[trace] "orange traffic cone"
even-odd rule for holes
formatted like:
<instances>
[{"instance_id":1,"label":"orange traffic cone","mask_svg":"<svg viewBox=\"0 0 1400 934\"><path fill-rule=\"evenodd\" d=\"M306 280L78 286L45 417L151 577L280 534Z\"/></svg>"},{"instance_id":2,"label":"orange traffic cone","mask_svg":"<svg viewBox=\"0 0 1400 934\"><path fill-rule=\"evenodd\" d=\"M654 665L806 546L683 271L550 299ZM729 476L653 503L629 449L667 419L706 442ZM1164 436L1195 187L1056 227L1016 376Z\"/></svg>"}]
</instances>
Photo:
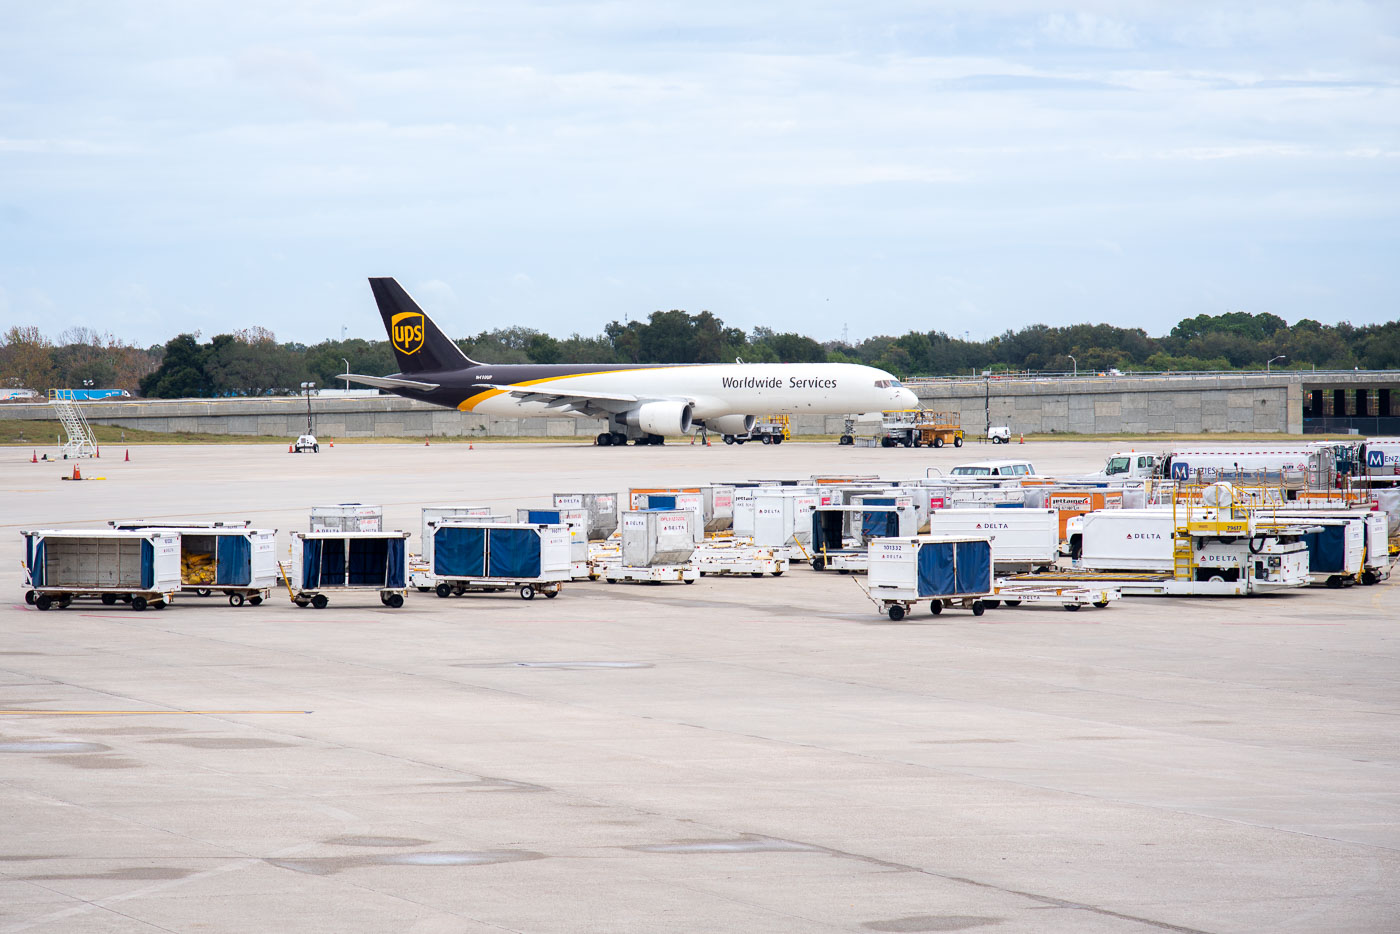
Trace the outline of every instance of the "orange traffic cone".
<instances>
[{"instance_id":1,"label":"orange traffic cone","mask_svg":"<svg viewBox=\"0 0 1400 934\"><path fill-rule=\"evenodd\" d=\"M469 451L472 450L474 450L474 446L470 443L469 444Z\"/></svg>"},{"instance_id":2,"label":"orange traffic cone","mask_svg":"<svg viewBox=\"0 0 1400 934\"><path fill-rule=\"evenodd\" d=\"M72 478L74 480L80 480L82 479L79 467L75 462Z\"/></svg>"},{"instance_id":3,"label":"orange traffic cone","mask_svg":"<svg viewBox=\"0 0 1400 934\"><path fill-rule=\"evenodd\" d=\"M294 453L294 446L293 444L289 444L288 451L288 453Z\"/></svg>"},{"instance_id":4,"label":"orange traffic cone","mask_svg":"<svg viewBox=\"0 0 1400 934\"><path fill-rule=\"evenodd\" d=\"M126 450L124 461L129 462L130 460L129 453L129 449Z\"/></svg>"},{"instance_id":5,"label":"orange traffic cone","mask_svg":"<svg viewBox=\"0 0 1400 934\"><path fill-rule=\"evenodd\" d=\"M329 443L329 447L332 448L334 447L334 443L333 438L331 438Z\"/></svg>"},{"instance_id":6,"label":"orange traffic cone","mask_svg":"<svg viewBox=\"0 0 1400 934\"><path fill-rule=\"evenodd\" d=\"M95 449L95 457L99 459L100 459L100 446L96 446Z\"/></svg>"},{"instance_id":7,"label":"orange traffic cone","mask_svg":"<svg viewBox=\"0 0 1400 934\"><path fill-rule=\"evenodd\" d=\"M425 446L430 446L429 444L429 440L426 436L425 439Z\"/></svg>"},{"instance_id":8,"label":"orange traffic cone","mask_svg":"<svg viewBox=\"0 0 1400 934\"><path fill-rule=\"evenodd\" d=\"M1024 435L1022 432L1020 435L1020 444L1025 444Z\"/></svg>"},{"instance_id":9,"label":"orange traffic cone","mask_svg":"<svg viewBox=\"0 0 1400 934\"><path fill-rule=\"evenodd\" d=\"M38 464L37 450L35 449L33 453L31 462Z\"/></svg>"}]
</instances>

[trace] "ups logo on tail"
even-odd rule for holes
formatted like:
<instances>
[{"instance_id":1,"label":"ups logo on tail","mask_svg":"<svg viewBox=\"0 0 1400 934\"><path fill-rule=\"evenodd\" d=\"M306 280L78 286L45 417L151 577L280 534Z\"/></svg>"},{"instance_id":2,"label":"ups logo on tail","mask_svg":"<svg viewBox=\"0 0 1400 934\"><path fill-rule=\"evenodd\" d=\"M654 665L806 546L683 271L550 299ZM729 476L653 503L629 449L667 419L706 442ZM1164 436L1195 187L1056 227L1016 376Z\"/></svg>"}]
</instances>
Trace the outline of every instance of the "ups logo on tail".
<instances>
[{"instance_id":1,"label":"ups logo on tail","mask_svg":"<svg viewBox=\"0 0 1400 934\"><path fill-rule=\"evenodd\" d=\"M423 346L425 326L424 315L420 312L400 312L391 318L391 341L394 348L403 354L410 355L416 353Z\"/></svg>"}]
</instances>

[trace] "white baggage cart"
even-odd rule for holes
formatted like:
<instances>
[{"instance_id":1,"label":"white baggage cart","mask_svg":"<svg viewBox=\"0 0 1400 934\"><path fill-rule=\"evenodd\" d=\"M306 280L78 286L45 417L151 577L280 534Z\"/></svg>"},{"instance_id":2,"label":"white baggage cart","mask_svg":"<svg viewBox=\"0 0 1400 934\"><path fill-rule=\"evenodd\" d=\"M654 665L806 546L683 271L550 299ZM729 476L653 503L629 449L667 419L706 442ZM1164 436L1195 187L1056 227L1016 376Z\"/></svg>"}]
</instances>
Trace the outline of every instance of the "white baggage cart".
<instances>
[{"instance_id":1,"label":"white baggage cart","mask_svg":"<svg viewBox=\"0 0 1400 934\"><path fill-rule=\"evenodd\" d=\"M970 609L975 616L982 616L986 608L985 599L995 595L992 545L987 538L920 535L909 537L877 539L871 542L869 556L869 596L895 621L902 620L917 603L928 599L932 614L938 615L944 608L961 607Z\"/></svg>"},{"instance_id":2,"label":"white baggage cart","mask_svg":"<svg viewBox=\"0 0 1400 934\"><path fill-rule=\"evenodd\" d=\"M75 600L93 598L110 607L120 601L129 603L133 610L164 609L181 589L179 539L175 534L156 530L44 530L20 532L25 540L26 601L42 611L53 607L66 608Z\"/></svg>"},{"instance_id":3,"label":"white baggage cart","mask_svg":"<svg viewBox=\"0 0 1400 934\"><path fill-rule=\"evenodd\" d=\"M167 525L154 521L149 523L131 520L111 523L114 528L157 531L175 535L179 541L181 593L208 597L216 591L226 596L231 606L260 605L279 581L276 552L276 530L248 529L247 523L235 524L220 522Z\"/></svg>"},{"instance_id":4,"label":"white baggage cart","mask_svg":"<svg viewBox=\"0 0 1400 934\"><path fill-rule=\"evenodd\" d=\"M520 598L530 600L539 592L552 599L558 595L563 583L572 579L570 529L563 524L499 523L456 520L440 524L434 533L434 558L431 574L435 581L435 592L439 597L460 596L470 592L500 592L515 588Z\"/></svg>"}]
</instances>

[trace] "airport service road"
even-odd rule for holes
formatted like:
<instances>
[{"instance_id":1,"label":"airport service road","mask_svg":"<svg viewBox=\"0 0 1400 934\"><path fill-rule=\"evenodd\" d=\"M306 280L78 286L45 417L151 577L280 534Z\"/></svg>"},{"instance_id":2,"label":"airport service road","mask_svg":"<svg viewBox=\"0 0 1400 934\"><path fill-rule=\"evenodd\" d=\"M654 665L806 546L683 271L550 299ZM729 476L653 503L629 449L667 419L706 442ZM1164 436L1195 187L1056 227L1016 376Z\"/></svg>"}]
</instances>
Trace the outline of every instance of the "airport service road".
<instances>
[{"instance_id":1,"label":"airport service road","mask_svg":"<svg viewBox=\"0 0 1400 934\"><path fill-rule=\"evenodd\" d=\"M853 471L900 476L981 456L1028 456L1045 470L1091 470L1117 444L1046 444L933 452L802 445L617 450L545 445L340 446L311 457L252 447L132 448L132 459L82 463L105 481L60 484L61 465L28 464L29 449L0 448L0 586L0 708L64 712L0 716L0 932L777 932L870 931L1123 932L1392 931L1400 911L1400 761L1395 586L1239 600L1127 600L1101 611L1006 609L888 622L847 577L795 569L780 579L705 579L692 586L571 585L557 601L412 595L401 611L339 597L325 611L297 610L282 598L256 609L188 599L160 613L91 606L41 614L21 602L18 529L143 516L233 516L304 529L308 505L349 500L385 503L391 523L417 529L417 503L542 504L548 494L647 484Z\"/></svg>"}]
</instances>

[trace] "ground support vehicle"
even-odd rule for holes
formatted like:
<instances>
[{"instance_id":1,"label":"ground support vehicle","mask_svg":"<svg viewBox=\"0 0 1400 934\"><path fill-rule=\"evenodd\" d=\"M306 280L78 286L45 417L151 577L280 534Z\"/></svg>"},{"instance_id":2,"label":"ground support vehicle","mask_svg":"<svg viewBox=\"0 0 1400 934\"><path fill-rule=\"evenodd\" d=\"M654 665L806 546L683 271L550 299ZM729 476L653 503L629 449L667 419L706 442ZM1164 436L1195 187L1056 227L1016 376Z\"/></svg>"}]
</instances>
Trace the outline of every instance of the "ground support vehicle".
<instances>
[{"instance_id":1,"label":"ground support vehicle","mask_svg":"<svg viewBox=\"0 0 1400 934\"><path fill-rule=\"evenodd\" d=\"M759 418L748 432L739 434L723 434L723 439L726 444L742 444L750 440L760 441L764 444L779 444L791 438L788 415L777 415Z\"/></svg>"},{"instance_id":2,"label":"ground support vehicle","mask_svg":"<svg viewBox=\"0 0 1400 934\"><path fill-rule=\"evenodd\" d=\"M940 448L948 444L959 447L964 444L965 434L960 425L960 416L954 412L937 412L918 409L885 412L881 421L880 441L881 447L929 447Z\"/></svg>"},{"instance_id":3,"label":"ground support vehicle","mask_svg":"<svg viewBox=\"0 0 1400 934\"><path fill-rule=\"evenodd\" d=\"M1001 606L1012 608L1025 604L1036 604L1040 603L1061 605L1066 611L1076 611L1087 604L1099 608L1105 608L1113 601L1120 599L1122 595L1119 589L1109 586L1086 586L1037 582L1034 578L1020 579L1012 577L997 580L995 597L983 601L989 609Z\"/></svg>"},{"instance_id":4,"label":"ground support vehicle","mask_svg":"<svg viewBox=\"0 0 1400 934\"><path fill-rule=\"evenodd\" d=\"M110 607L121 600L134 610L163 609L181 589L179 537L175 534L151 529L131 530L103 530L41 530L20 532L25 540L26 602L43 611L67 608L74 600L95 599Z\"/></svg>"},{"instance_id":5,"label":"ground support vehicle","mask_svg":"<svg viewBox=\"0 0 1400 934\"><path fill-rule=\"evenodd\" d=\"M986 538L923 535L909 537L877 539L871 542L869 554L869 596L894 621L902 620L917 603L927 599L935 616L945 608L968 608L978 617L986 610L985 599L995 596L992 545Z\"/></svg>"},{"instance_id":6,"label":"ground support vehicle","mask_svg":"<svg viewBox=\"0 0 1400 934\"><path fill-rule=\"evenodd\" d=\"M141 529L175 535L179 544L181 593L207 597L216 591L226 597L231 606L260 605L279 582L276 553L276 530L262 530L220 523L169 526L153 523L122 522L112 524L114 528Z\"/></svg>"},{"instance_id":7,"label":"ground support vehicle","mask_svg":"<svg viewBox=\"0 0 1400 934\"><path fill-rule=\"evenodd\" d=\"M298 437L291 447L293 453L307 453L305 452L319 453L319 444L314 435L304 434Z\"/></svg>"},{"instance_id":8,"label":"ground support vehicle","mask_svg":"<svg viewBox=\"0 0 1400 934\"><path fill-rule=\"evenodd\" d=\"M692 584L700 577L700 570L693 564L644 566L638 567L619 564L602 569L601 578L611 584L621 582L658 584L672 582Z\"/></svg>"},{"instance_id":9,"label":"ground support vehicle","mask_svg":"<svg viewBox=\"0 0 1400 934\"><path fill-rule=\"evenodd\" d=\"M409 533L401 531L343 532L292 532L292 573L283 577L293 601L299 607L325 608L332 593L376 592L384 605L393 608L402 607L407 589L407 541Z\"/></svg>"},{"instance_id":10,"label":"ground support vehicle","mask_svg":"<svg viewBox=\"0 0 1400 934\"><path fill-rule=\"evenodd\" d=\"M1265 515L1271 520L1285 523L1314 525L1318 528L1306 536L1310 558L1310 573L1314 582L1336 587L1346 582L1341 578L1350 578L1366 585L1372 585L1389 578L1391 573L1387 516L1380 511L1310 508L1306 509L1268 510Z\"/></svg>"},{"instance_id":11,"label":"ground support vehicle","mask_svg":"<svg viewBox=\"0 0 1400 934\"><path fill-rule=\"evenodd\" d=\"M698 547L690 560L702 576L740 576L761 577L766 574L776 577L781 576L789 566L788 557L768 548L763 548L742 542L727 541L723 542L707 542Z\"/></svg>"},{"instance_id":12,"label":"ground support vehicle","mask_svg":"<svg viewBox=\"0 0 1400 934\"><path fill-rule=\"evenodd\" d=\"M988 428L987 440L994 444L1010 444L1011 434L1009 426L993 426Z\"/></svg>"},{"instance_id":13,"label":"ground support vehicle","mask_svg":"<svg viewBox=\"0 0 1400 934\"><path fill-rule=\"evenodd\" d=\"M538 592L551 599L559 594L563 583L572 579L573 561L570 528L565 524L499 523L461 519L442 523L434 532L432 575L434 592L440 597L460 596L470 592L502 592L513 588L522 599L533 599Z\"/></svg>"}]
</instances>

